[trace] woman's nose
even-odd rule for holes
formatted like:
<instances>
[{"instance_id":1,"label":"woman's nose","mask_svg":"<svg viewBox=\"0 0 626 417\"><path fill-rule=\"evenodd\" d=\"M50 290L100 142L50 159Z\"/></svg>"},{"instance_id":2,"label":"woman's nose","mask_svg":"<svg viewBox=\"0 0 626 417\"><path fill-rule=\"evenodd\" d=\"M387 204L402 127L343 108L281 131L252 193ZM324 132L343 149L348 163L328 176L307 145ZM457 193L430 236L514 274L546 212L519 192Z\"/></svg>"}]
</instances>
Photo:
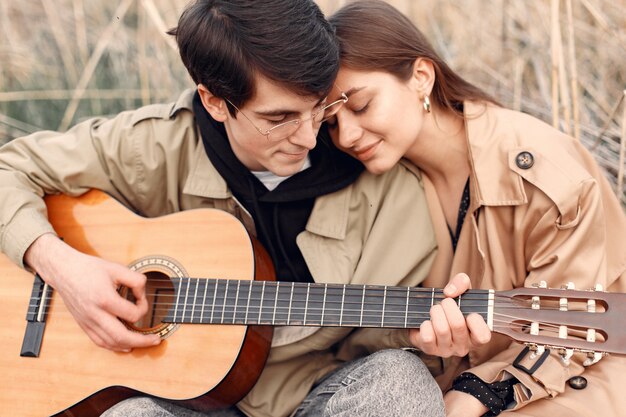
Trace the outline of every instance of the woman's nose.
<instances>
[{"instance_id":1,"label":"woman's nose","mask_svg":"<svg viewBox=\"0 0 626 417\"><path fill-rule=\"evenodd\" d=\"M338 135L337 140L340 147L347 149L353 147L355 143L359 140L362 135L362 130L360 126L347 114L340 115L337 116L337 127L336 131Z\"/></svg>"}]
</instances>

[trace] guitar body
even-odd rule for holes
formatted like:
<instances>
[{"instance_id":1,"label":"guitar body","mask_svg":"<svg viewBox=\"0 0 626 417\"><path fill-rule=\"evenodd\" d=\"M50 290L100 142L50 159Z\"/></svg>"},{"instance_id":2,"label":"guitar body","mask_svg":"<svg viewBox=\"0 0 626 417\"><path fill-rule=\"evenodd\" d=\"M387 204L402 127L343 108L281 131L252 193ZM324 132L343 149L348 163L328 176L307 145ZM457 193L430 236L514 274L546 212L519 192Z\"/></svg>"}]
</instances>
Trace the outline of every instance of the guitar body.
<instances>
[{"instance_id":1,"label":"guitar body","mask_svg":"<svg viewBox=\"0 0 626 417\"><path fill-rule=\"evenodd\" d=\"M146 395L172 400L188 408L205 410L235 403L253 386L265 363L272 335L270 326L252 327L236 325L199 326L191 324L171 325L163 331L169 334L158 347L134 350L130 353L116 353L96 346L78 326L58 295L53 294L48 307L45 329L38 357L20 357L27 322L26 317L33 287L33 275L15 266L4 255L0 255L1 300L0 305L0 363L1 377L0 402L4 414L23 417L51 415L78 416L96 416L123 399L139 395ZM100 191L92 191L79 198L56 196L47 198L49 217L58 234L69 244L80 251L133 267L156 281L169 281L167 277L173 275L251 280L273 278L273 267L260 247L252 241L239 221L223 211L206 209L188 211L153 219L140 218ZM158 314L153 322L139 330L158 327ZM161 300L155 296L152 303L157 307Z\"/></svg>"}]
</instances>

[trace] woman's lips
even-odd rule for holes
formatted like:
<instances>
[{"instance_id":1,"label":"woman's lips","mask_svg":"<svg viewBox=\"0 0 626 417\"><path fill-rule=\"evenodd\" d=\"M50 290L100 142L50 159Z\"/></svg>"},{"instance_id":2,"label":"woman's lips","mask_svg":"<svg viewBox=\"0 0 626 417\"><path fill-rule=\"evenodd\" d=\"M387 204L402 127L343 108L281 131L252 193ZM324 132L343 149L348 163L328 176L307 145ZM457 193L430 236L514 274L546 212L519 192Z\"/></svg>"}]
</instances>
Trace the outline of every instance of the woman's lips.
<instances>
[{"instance_id":1,"label":"woman's lips","mask_svg":"<svg viewBox=\"0 0 626 417\"><path fill-rule=\"evenodd\" d=\"M380 140L374 143L358 149L354 149L355 156L361 161L365 161L372 158L376 152L378 146L382 141Z\"/></svg>"}]
</instances>

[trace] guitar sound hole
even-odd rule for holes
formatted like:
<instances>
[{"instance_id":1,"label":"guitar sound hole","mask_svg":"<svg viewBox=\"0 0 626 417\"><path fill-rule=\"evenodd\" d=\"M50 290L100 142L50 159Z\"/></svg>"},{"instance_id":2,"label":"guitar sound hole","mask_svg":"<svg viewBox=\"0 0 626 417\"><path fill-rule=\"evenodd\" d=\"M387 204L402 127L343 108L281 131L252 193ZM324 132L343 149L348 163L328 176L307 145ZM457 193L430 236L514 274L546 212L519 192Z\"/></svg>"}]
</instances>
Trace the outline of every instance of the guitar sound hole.
<instances>
[{"instance_id":1,"label":"guitar sound hole","mask_svg":"<svg viewBox=\"0 0 626 417\"><path fill-rule=\"evenodd\" d=\"M132 325L136 330L143 331L149 331L158 328L163 324L162 321L166 316L174 300L174 288L170 278L165 274L157 271L143 272L147 276L146 291L146 296L148 304L148 313L140 320ZM136 299L133 293L126 287L120 288L120 294L129 301L135 303Z\"/></svg>"}]
</instances>

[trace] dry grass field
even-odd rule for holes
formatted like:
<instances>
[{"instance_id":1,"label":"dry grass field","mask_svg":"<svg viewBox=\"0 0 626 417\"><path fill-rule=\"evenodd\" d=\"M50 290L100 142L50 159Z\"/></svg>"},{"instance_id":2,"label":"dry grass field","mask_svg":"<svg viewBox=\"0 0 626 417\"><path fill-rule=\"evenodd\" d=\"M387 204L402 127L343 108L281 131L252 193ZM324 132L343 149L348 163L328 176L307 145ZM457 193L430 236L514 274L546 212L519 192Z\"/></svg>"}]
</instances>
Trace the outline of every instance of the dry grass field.
<instances>
[{"instance_id":1,"label":"dry grass field","mask_svg":"<svg viewBox=\"0 0 626 417\"><path fill-rule=\"evenodd\" d=\"M626 205L624 178L626 133L626 0L388 0L412 19L429 37L436 48L453 68L494 95L505 105L528 112L575 136L591 149ZM146 103L170 100L191 83L178 57L175 45L164 31L174 25L188 0L22 0L0 2L0 143L39 129L63 130L77 121L93 115L110 114ZM317 0L321 7L329 15L347 0Z\"/></svg>"}]
</instances>

